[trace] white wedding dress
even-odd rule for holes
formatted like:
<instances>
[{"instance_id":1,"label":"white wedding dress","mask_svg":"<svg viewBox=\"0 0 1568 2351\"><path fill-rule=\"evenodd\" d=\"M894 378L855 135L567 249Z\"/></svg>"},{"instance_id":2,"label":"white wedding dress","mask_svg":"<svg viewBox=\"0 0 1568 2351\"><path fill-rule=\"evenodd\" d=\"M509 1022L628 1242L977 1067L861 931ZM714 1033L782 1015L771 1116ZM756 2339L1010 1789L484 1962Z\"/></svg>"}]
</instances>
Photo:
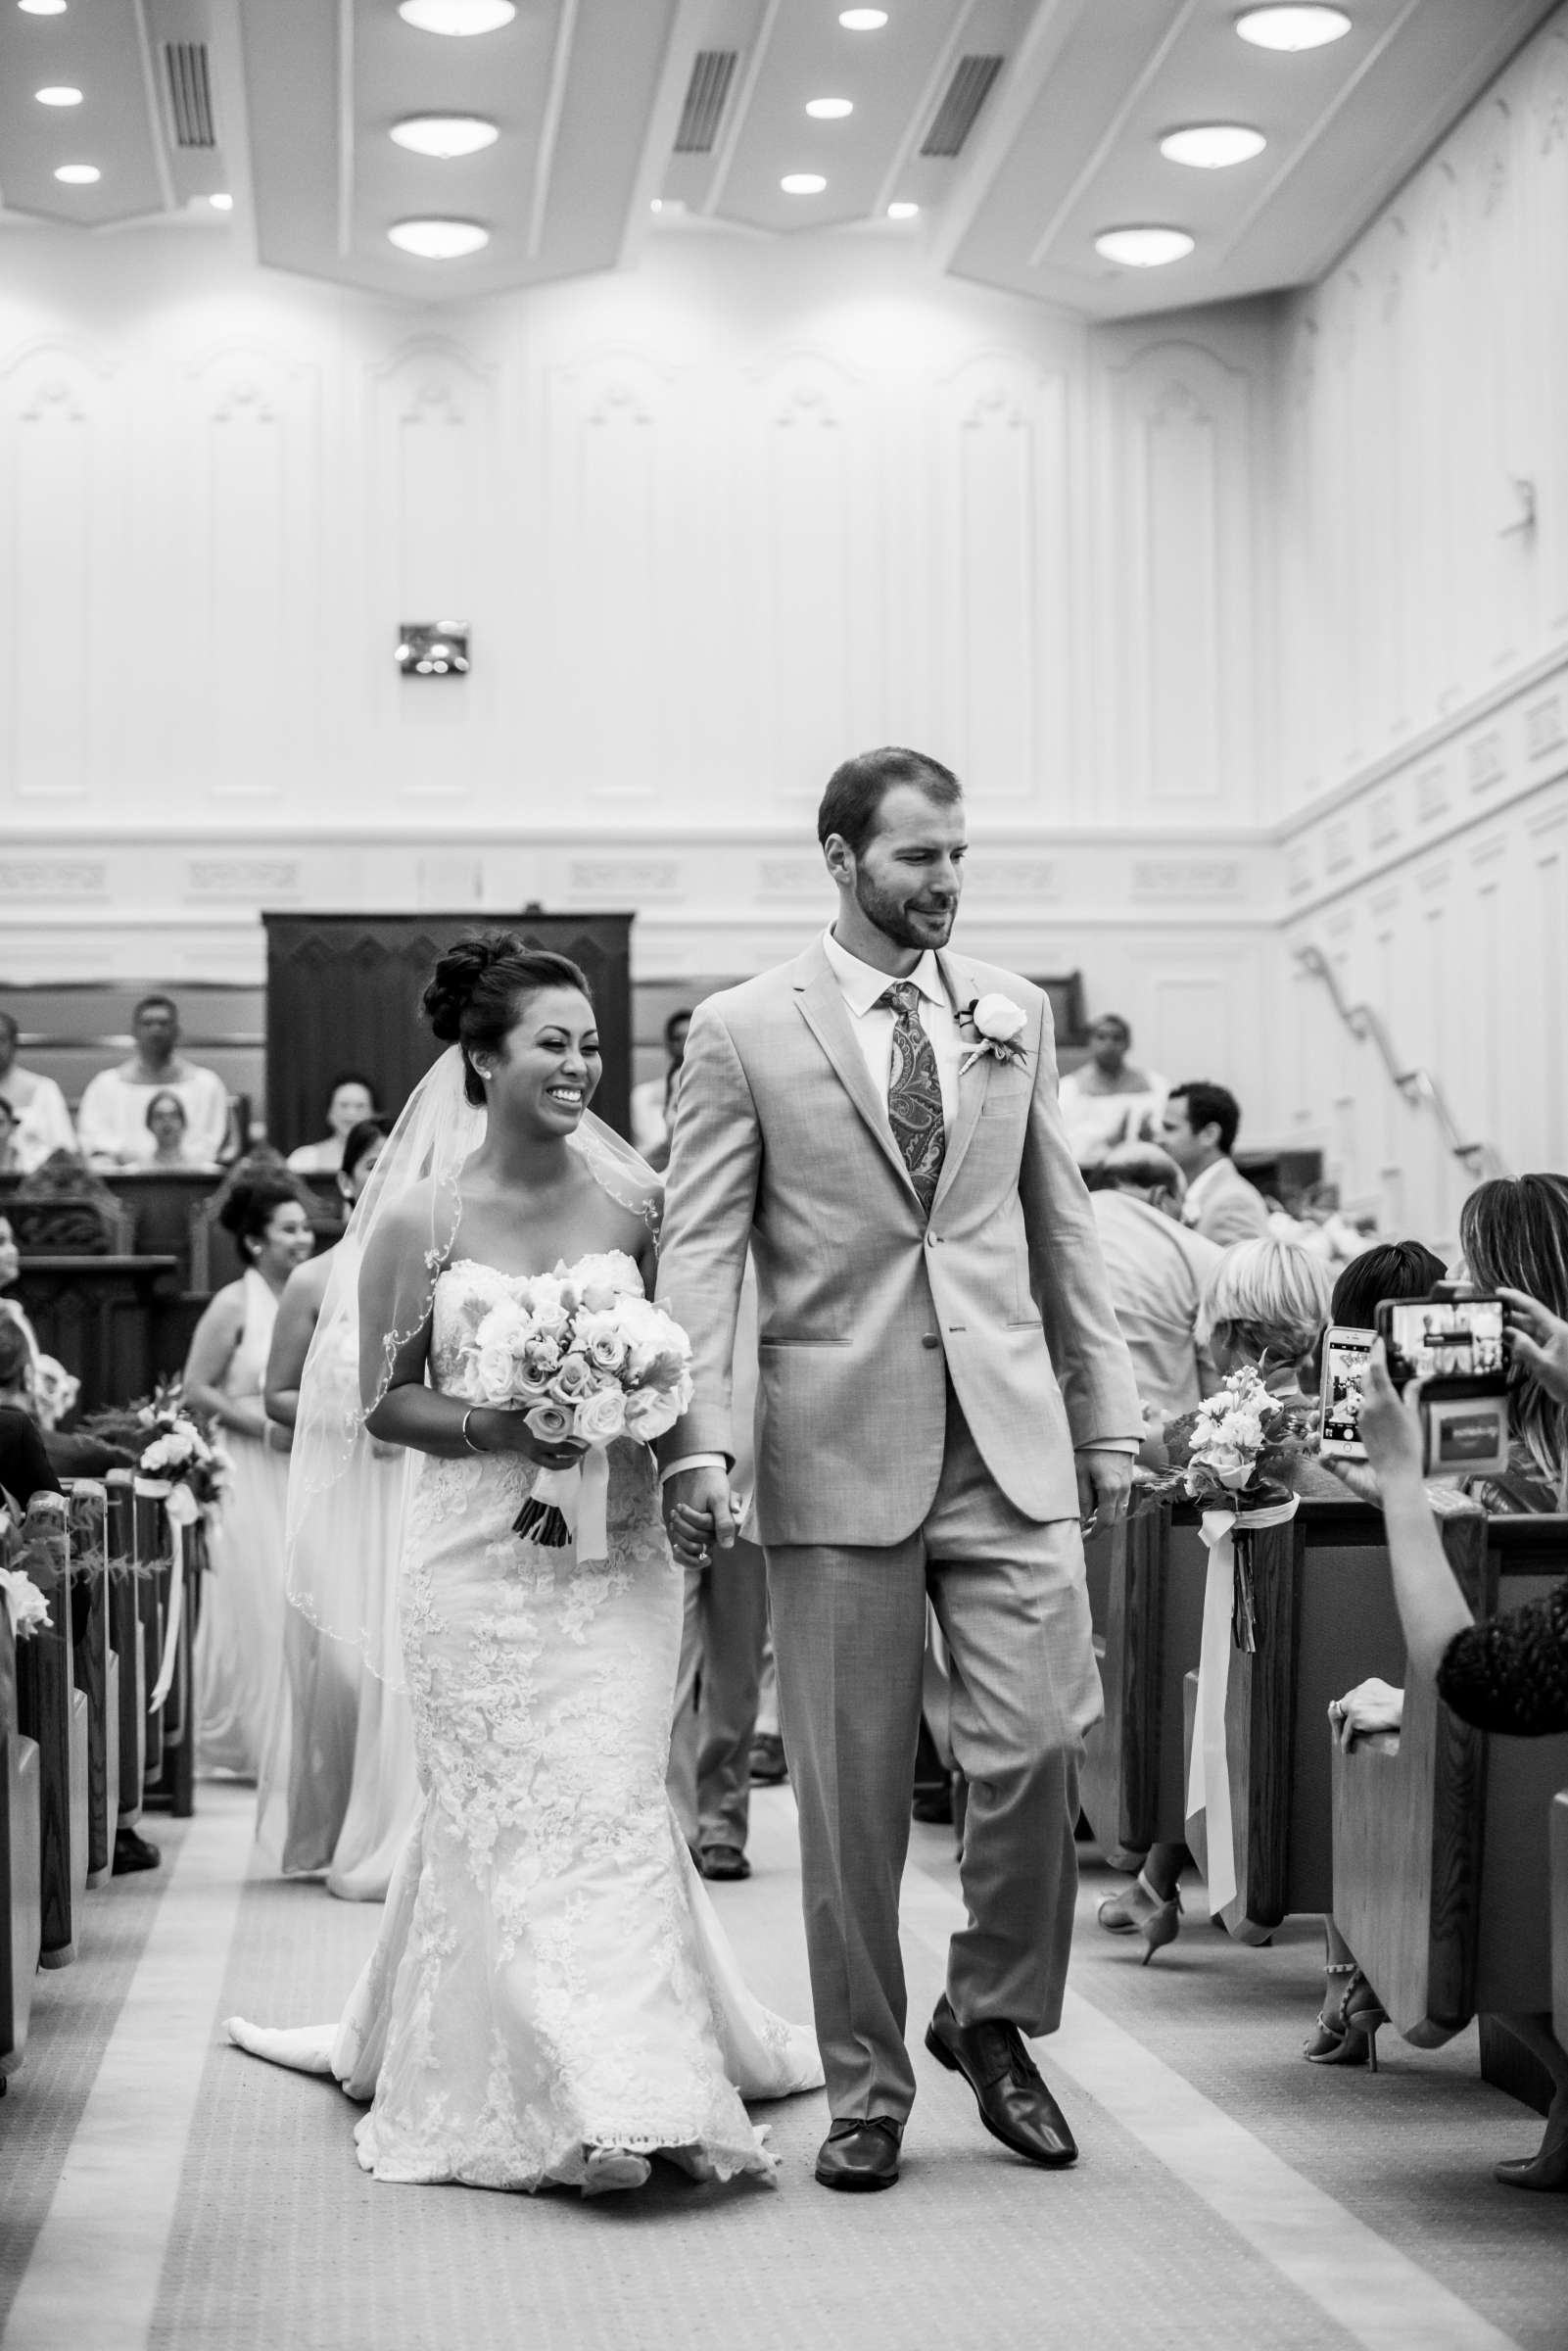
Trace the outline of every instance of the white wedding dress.
<instances>
[{"instance_id":1,"label":"white wedding dress","mask_svg":"<svg viewBox=\"0 0 1568 2351\"><path fill-rule=\"evenodd\" d=\"M535 1473L515 1456L420 1459L400 1577L403 1639L425 1808L391 1884L381 1937L338 2027L273 2031L229 2019L230 2038L257 2056L337 2077L351 2096L372 2101L356 2132L360 2165L381 2180L513 2188L628 2183L594 2150L666 2155L699 2178L773 2177L775 2164L741 2104L812 2089L824 2080L813 2036L767 2011L748 1992L666 1800L665 1778L684 1597L662 1528L654 1466L646 1448L622 1441L610 1449L609 1559L579 1566L573 1551L521 1542L511 1528ZM467 1394L462 1346L509 1277L469 1260L441 1271L432 1303L431 1379L446 1393Z\"/></svg>"}]
</instances>

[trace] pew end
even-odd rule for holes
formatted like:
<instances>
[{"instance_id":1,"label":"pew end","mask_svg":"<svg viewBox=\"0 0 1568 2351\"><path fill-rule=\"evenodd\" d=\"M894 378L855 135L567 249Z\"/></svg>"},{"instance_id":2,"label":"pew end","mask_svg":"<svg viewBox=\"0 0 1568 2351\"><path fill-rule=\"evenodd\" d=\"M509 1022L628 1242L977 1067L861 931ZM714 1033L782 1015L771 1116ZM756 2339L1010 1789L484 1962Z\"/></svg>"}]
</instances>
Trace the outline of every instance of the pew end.
<instances>
[{"instance_id":1,"label":"pew end","mask_svg":"<svg viewBox=\"0 0 1568 2351\"><path fill-rule=\"evenodd\" d=\"M31 2003L41 1943L41 1847L38 1751L35 1741L24 1735L19 1726L15 1641L8 1608L0 1605L0 1771L5 1785L0 1790L0 2085L21 2064L27 2040Z\"/></svg>"},{"instance_id":2,"label":"pew end","mask_svg":"<svg viewBox=\"0 0 1568 2351\"><path fill-rule=\"evenodd\" d=\"M1551 1886L1552 1998L1553 2033L1560 2045L1568 2049L1568 1788L1553 1797L1549 1825L1549 1859Z\"/></svg>"}]
</instances>

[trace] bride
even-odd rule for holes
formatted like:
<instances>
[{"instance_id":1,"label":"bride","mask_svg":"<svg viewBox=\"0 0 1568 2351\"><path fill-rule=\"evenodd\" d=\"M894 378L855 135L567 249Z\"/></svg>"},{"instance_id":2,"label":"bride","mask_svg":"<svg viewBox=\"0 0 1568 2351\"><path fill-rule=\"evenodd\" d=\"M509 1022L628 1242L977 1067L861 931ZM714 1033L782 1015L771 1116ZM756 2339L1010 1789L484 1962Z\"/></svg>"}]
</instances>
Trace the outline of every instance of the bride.
<instances>
[{"instance_id":1,"label":"bride","mask_svg":"<svg viewBox=\"0 0 1568 2351\"><path fill-rule=\"evenodd\" d=\"M766 2011L747 1991L668 1806L664 1785L684 1597L664 1534L651 1454L624 1438L610 1448L609 1559L591 1565L512 1532L538 1471L571 1466L579 1450L540 1442L519 1412L474 1404L463 1348L487 1311L518 1279L609 1251L633 1260L651 1295L659 1185L642 1162L586 1111L602 1068L588 984L571 962L494 932L443 955L423 998L435 1035L451 1046L412 1097L364 1194L357 1303L347 1278L327 1293L312 1349L341 1345L344 1323L358 1313L363 1413L325 1410L297 1438L296 1475L327 1499L369 1438L410 1447L420 1458L405 1528L400 1588L402 1665L411 1702L424 1808L390 1887L381 1938L337 2027L271 2030L229 2019L230 2039L257 2056L336 2078L370 2109L356 2128L359 2164L378 2179L525 2189L575 2183L586 2193L642 2184L656 2152L699 2178L774 2177L775 2163L740 2103L814 2088L824 2079L812 2036ZM397 1680L400 1663L354 1599L352 1578L294 1596L326 1631L357 1644L371 1668Z\"/></svg>"}]
</instances>

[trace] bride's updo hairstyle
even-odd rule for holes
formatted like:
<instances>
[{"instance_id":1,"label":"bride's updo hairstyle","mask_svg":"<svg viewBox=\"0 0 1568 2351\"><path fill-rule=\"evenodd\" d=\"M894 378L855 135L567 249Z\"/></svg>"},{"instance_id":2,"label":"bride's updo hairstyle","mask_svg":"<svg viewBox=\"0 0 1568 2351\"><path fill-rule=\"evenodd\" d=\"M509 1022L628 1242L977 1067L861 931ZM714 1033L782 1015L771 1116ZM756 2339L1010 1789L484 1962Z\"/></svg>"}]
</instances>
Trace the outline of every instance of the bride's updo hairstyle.
<instances>
[{"instance_id":1,"label":"bride's updo hairstyle","mask_svg":"<svg viewBox=\"0 0 1568 2351\"><path fill-rule=\"evenodd\" d=\"M527 996L548 988L569 988L594 1001L585 974L568 957L529 946L514 934L497 930L473 936L457 943L440 958L422 996L422 1008L438 1040L460 1045L463 1055L465 1099L476 1108L486 1103L484 1084L473 1065L474 1051L499 1053Z\"/></svg>"}]
</instances>

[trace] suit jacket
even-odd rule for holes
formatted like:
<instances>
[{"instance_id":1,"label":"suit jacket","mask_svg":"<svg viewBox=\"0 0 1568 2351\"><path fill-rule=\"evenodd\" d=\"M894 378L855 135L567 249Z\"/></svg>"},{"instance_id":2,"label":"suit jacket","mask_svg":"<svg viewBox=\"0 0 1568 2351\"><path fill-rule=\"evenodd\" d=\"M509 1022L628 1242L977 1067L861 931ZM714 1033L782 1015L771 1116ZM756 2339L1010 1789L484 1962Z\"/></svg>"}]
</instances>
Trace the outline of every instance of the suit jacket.
<instances>
[{"instance_id":1,"label":"suit jacket","mask_svg":"<svg viewBox=\"0 0 1568 2351\"><path fill-rule=\"evenodd\" d=\"M1073 1446L1139 1438L1140 1415L1129 1362L1111 1305L1093 1215L1062 1125L1049 1000L1025 979L956 954L939 957L945 986L959 1009L991 990L1007 994L1027 1013L1021 1065L982 1056L965 1073L928 1222L911 1182L820 938L796 960L705 1001L689 1032L667 1179L658 1294L693 1339L695 1393L691 1410L660 1445L665 1462L702 1451L735 1457L731 1360L747 1245L759 1279L760 1334L756 1441L757 1515L763 1543L888 1546L910 1535L928 1513L942 1466L948 1377L995 1482L1025 1516L1038 1521L1078 1515Z\"/></svg>"},{"instance_id":2,"label":"suit jacket","mask_svg":"<svg viewBox=\"0 0 1568 2351\"><path fill-rule=\"evenodd\" d=\"M1244 1176L1227 1156L1214 1164L1204 1180L1204 1190L1191 1227L1220 1247L1268 1235L1268 1210L1261 1193Z\"/></svg>"}]
</instances>

